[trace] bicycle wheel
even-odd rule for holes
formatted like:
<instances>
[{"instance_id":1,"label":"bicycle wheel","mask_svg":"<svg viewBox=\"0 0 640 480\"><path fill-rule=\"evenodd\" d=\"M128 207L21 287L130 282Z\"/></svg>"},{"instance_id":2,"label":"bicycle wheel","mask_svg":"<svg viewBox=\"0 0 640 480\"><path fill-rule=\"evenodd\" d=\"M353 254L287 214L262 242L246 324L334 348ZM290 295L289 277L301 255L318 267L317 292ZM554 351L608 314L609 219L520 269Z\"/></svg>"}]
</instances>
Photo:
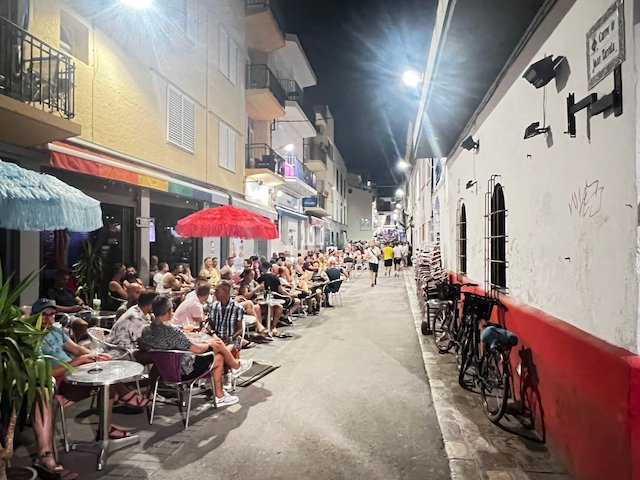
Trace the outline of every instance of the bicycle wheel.
<instances>
[{"instance_id":1,"label":"bicycle wheel","mask_svg":"<svg viewBox=\"0 0 640 480\"><path fill-rule=\"evenodd\" d=\"M461 349L459 368L458 377L458 382L460 386L466 389L467 387L465 380L466 372L470 367L473 359L472 344L471 337L467 335L464 339Z\"/></svg>"},{"instance_id":2,"label":"bicycle wheel","mask_svg":"<svg viewBox=\"0 0 640 480\"><path fill-rule=\"evenodd\" d=\"M457 327L454 333L453 340L453 347L455 351L457 366L459 370L462 364L463 347L469 330L468 325L469 317L465 317Z\"/></svg>"},{"instance_id":3,"label":"bicycle wheel","mask_svg":"<svg viewBox=\"0 0 640 480\"><path fill-rule=\"evenodd\" d=\"M506 361L503 353L497 350L492 350L483 357L479 379L481 395L483 404L484 411L491 422L496 423L501 419L506 410L509 391L509 376L508 369L504 367Z\"/></svg>"},{"instance_id":4,"label":"bicycle wheel","mask_svg":"<svg viewBox=\"0 0 640 480\"><path fill-rule=\"evenodd\" d=\"M433 317L431 330L433 335L434 342L440 354L443 354L448 352L452 346L452 334L450 330L450 326L452 319L452 313L447 309L441 309Z\"/></svg>"}]
</instances>

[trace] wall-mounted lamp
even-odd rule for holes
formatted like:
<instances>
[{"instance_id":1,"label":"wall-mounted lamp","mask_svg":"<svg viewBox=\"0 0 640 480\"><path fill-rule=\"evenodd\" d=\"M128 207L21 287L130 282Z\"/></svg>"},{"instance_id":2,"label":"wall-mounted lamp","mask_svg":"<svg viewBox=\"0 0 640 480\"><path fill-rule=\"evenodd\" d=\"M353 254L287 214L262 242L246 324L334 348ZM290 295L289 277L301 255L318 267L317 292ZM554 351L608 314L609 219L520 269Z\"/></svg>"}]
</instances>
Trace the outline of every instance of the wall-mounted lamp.
<instances>
[{"instance_id":1,"label":"wall-mounted lamp","mask_svg":"<svg viewBox=\"0 0 640 480\"><path fill-rule=\"evenodd\" d=\"M556 57L554 61L552 54L529 66L523 75L524 78L536 88L540 88L549 83L552 79L556 77L558 68L565 58L566 57L560 56Z\"/></svg>"},{"instance_id":2,"label":"wall-mounted lamp","mask_svg":"<svg viewBox=\"0 0 640 480\"><path fill-rule=\"evenodd\" d=\"M477 141L473 140L472 136L469 136L462 142L460 146L464 149L469 151L473 149L479 150L479 140Z\"/></svg>"},{"instance_id":3,"label":"wall-mounted lamp","mask_svg":"<svg viewBox=\"0 0 640 480\"><path fill-rule=\"evenodd\" d=\"M534 122L528 126L525 130L524 135L524 139L529 139L538 135L547 133L550 129L550 127L539 128L540 124L539 122Z\"/></svg>"},{"instance_id":4,"label":"wall-mounted lamp","mask_svg":"<svg viewBox=\"0 0 640 480\"><path fill-rule=\"evenodd\" d=\"M471 180L469 180L466 184L466 189L470 189L471 188L475 185L476 185L477 181Z\"/></svg>"}]
</instances>

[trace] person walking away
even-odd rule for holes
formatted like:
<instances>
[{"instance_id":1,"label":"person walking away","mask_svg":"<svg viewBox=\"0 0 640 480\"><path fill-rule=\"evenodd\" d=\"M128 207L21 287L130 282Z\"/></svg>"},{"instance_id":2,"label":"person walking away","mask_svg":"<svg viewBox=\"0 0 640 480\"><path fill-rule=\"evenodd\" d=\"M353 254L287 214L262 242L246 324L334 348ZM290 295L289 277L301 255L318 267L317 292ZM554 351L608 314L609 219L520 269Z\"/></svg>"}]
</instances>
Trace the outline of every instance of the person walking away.
<instances>
[{"instance_id":1,"label":"person walking away","mask_svg":"<svg viewBox=\"0 0 640 480\"><path fill-rule=\"evenodd\" d=\"M393 262L393 249L390 243L387 243L383 249L383 257L384 261L385 271L384 276L391 276L391 270Z\"/></svg>"},{"instance_id":2,"label":"person walking away","mask_svg":"<svg viewBox=\"0 0 640 480\"><path fill-rule=\"evenodd\" d=\"M408 262L409 250L408 242L404 241L401 246L402 258L402 266L409 266Z\"/></svg>"},{"instance_id":3,"label":"person walking away","mask_svg":"<svg viewBox=\"0 0 640 480\"><path fill-rule=\"evenodd\" d=\"M380 257L381 255L380 248L372 242L365 251L364 256L365 259L368 263L371 276L371 287L374 287L377 283L378 270Z\"/></svg>"},{"instance_id":4,"label":"person walking away","mask_svg":"<svg viewBox=\"0 0 640 480\"><path fill-rule=\"evenodd\" d=\"M398 277L399 273L402 269L402 248L399 243L396 243L393 248L393 260L395 272L395 276Z\"/></svg>"}]
</instances>

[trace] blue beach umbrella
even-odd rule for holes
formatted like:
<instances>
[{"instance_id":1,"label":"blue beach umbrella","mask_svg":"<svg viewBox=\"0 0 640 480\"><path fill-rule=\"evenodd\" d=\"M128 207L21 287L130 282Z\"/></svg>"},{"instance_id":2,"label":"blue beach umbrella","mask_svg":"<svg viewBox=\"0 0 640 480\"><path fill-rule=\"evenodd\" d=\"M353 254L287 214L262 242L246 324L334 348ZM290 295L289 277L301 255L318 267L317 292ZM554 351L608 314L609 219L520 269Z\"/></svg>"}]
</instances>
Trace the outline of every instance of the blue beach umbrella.
<instances>
[{"instance_id":1,"label":"blue beach umbrella","mask_svg":"<svg viewBox=\"0 0 640 480\"><path fill-rule=\"evenodd\" d=\"M15 164L0 160L0 228L20 230L59 230L66 229L77 232L88 232L96 230L103 226L100 202L86 195L79 190L50 175L40 173L22 168Z\"/></svg>"}]
</instances>

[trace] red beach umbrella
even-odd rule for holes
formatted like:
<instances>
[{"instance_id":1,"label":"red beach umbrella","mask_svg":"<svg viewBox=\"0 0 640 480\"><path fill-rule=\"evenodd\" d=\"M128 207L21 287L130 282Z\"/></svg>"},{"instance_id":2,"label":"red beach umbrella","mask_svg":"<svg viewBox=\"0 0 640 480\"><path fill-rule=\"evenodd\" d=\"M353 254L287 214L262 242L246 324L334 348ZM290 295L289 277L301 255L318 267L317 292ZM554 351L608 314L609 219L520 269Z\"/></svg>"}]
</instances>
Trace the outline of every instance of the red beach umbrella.
<instances>
[{"instance_id":1,"label":"red beach umbrella","mask_svg":"<svg viewBox=\"0 0 640 480\"><path fill-rule=\"evenodd\" d=\"M186 237L228 237L248 239L256 238L269 239L276 239L279 235L276 226L269 220L255 213L229 205L201 210L179 220L176 226L176 232L180 235Z\"/></svg>"}]
</instances>

